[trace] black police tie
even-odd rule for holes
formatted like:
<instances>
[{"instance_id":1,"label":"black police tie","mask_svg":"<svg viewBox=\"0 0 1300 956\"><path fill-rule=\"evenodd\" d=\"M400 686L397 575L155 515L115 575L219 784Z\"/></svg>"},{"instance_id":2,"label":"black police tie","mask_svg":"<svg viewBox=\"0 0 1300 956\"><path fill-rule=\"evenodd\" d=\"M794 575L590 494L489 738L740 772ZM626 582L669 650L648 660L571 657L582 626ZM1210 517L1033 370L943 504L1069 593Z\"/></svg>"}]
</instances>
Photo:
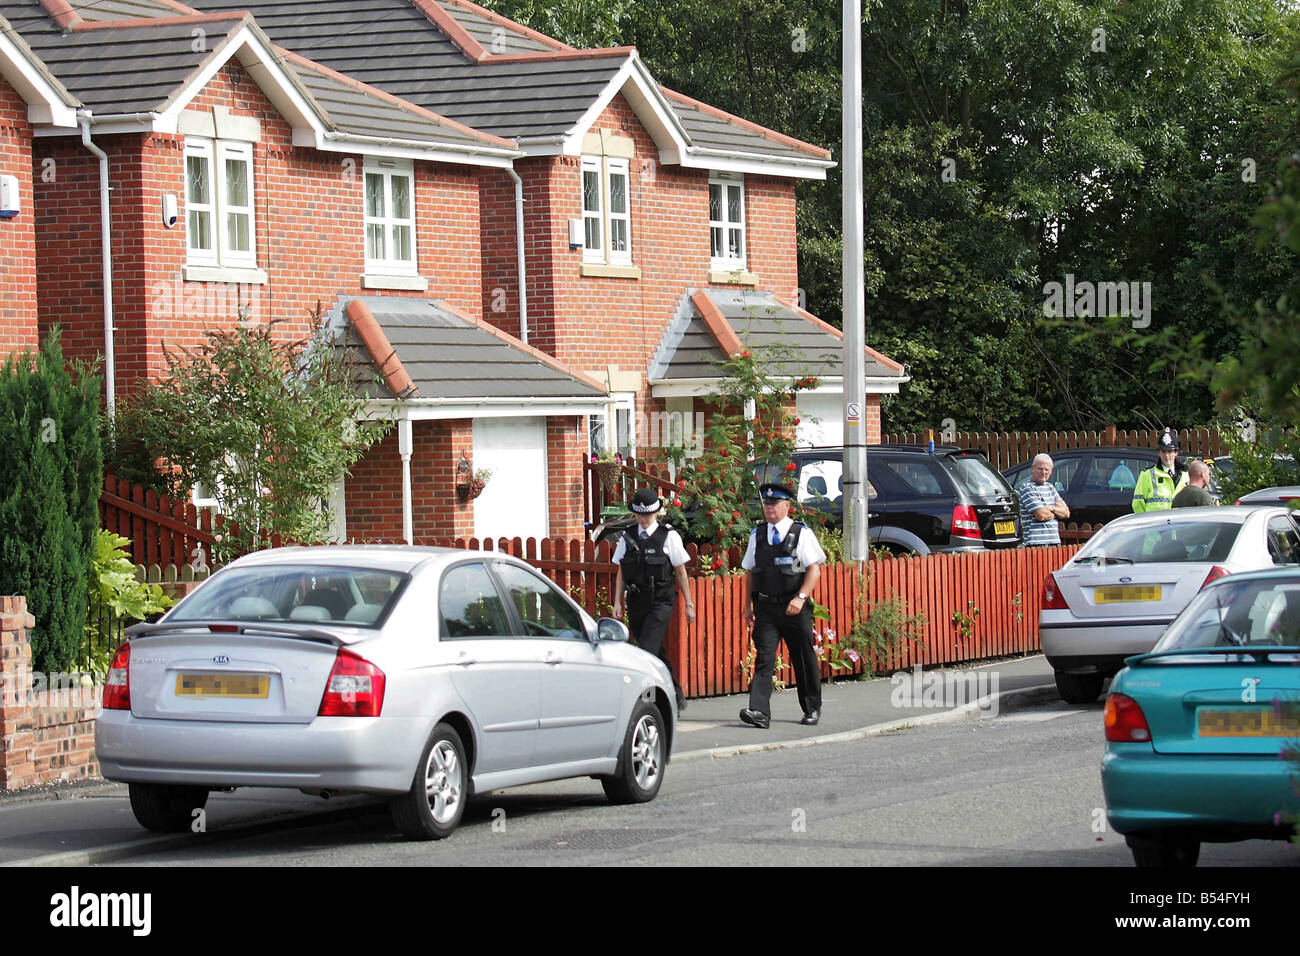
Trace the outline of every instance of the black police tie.
<instances>
[{"instance_id":1,"label":"black police tie","mask_svg":"<svg viewBox=\"0 0 1300 956\"><path fill-rule=\"evenodd\" d=\"M648 537L647 532L642 528L639 532L639 539L644 540Z\"/></svg>"}]
</instances>

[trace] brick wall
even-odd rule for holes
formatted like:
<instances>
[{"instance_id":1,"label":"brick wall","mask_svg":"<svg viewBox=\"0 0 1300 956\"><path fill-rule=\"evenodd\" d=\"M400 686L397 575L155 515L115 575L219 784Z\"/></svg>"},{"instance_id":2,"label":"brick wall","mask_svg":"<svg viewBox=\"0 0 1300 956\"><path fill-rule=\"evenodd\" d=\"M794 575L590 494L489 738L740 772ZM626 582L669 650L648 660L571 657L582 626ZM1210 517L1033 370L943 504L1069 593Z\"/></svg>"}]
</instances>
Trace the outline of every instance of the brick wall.
<instances>
[{"instance_id":1,"label":"brick wall","mask_svg":"<svg viewBox=\"0 0 1300 956\"><path fill-rule=\"evenodd\" d=\"M632 262L642 270L640 279L582 277L582 250L569 250L567 222L582 215L580 160L576 157L549 157L520 161L515 166L525 185L525 225L530 343L583 370L602 371L610 364L643 374L686 287L710 287L708 171L659 164L658 149L622 95L613 100L594 126L634 140L635 154L630 162ZM789 297L797 287L797 266L794 181L748 174L745 178L748 270L760 276L759 288ZM502 328L515 334L519 329L513 185L507 176L487 169L481 173L482 197L484 315ZM645 409L648 396L643 386L638 406Z\"/></svg>"},{"instance_id":2,"label":"brick wall","mask_svg":"<svg viewBox=\"0 0 1300 956\"><path fill-rule=\"evenodd\" d=\"M156 376L164 366L163 345L188 346L201 342L204 328L215 323L234 325L241 305L255 321L283 320L284 335L303 336L318 302L329 308L338 294L377 294L362 289L364 157L294 147L291 129L240 64L232 60L209 83L188 108L204 111L223 105L234 115L259 119L262 140L254 146L254 192L257 265L269 275L265 286L182 281L186 252L183 135L151 134L95 137L109 156L113 198L114 287L118 389L127 394L142 377ZM37 168L46 157L55 159L55 179L37 184L38 276L42 327L61 322L74 356L91 359L103 351L97 162L75 140L57 138L38 142ZM427 293L382 292L387 295L429 295L477 317L482 312L477 169L416 161L417 265L431 284ZM182 220L171 230L161 220L163 194L177 195Z\"/></svg>"},{"instance_id":3,"label":"brick wall","mask_svg":"<svg viewBox=\"0 0 1300 956\"><path fill-rule=\"evenodd\" d=\"M44 685L32 671L29 634L35 622L27 610L25 597L0 596L0 791L96 777L100 771L94 755L94 720L99 710L100 688L78 686L59 690L38 690Z\"/></svg>"},{"instance_id":4,"label":"brick wall","mask_svg":"<svg viewBox=\"0 0 1300 956\"><path fill-rule=\"evenodd\" d=\"M11 219L0 219L0 362L10 353L37 345L37 289L32 275L35 259L35 219L32 209L32 130L27 118L27 105L4 78L0 76L0 174L13 175L18 179L23 208L20 215Z\"/></svg>"}]
</instances>

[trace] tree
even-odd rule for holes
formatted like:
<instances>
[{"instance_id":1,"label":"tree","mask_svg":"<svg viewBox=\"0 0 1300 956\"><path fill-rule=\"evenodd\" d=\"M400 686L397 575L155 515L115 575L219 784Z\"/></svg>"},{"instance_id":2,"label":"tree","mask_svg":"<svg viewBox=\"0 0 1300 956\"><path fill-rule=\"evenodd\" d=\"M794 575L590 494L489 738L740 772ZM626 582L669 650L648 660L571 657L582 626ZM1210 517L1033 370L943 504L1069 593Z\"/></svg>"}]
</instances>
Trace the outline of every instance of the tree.
<instances>
[{"instance_id":1,"label":"tree","mask_svg":"<svg viewBox=\"0 0 1300 956\"><path fill-rule=\"evenodd\" d=\"M25 595L36 623L31 639L35 668L46 671L67 670L75 663L82 641L91 558L99 520L98 502L102 484L102 453L98 434L101 380L96 370L77 363L67 371L57 328L48 335L36 355L26 352L8 357L0 372L0 509L0 593Z\"/></svg>"},{"instance_id":2,"label":"tree","mask_svg":"<svg viewBox=\"0 0 1300 956\"><path fill-rule=\"evenodd\" d=\"M344 350L333 348L331 333L318 319L308 340L294 341L278 336L275 322L207 332L206 341L197 348L166 352L167 373L159 383L148 387L124 414L122 430L135 430L135 456L164 465L159 480L165 492L183 499L197 483L216 491L220 512L238 527L238 537L223 540L220 557L255 549L272 533L307 544L324 539L331 521L322 508L335 483L390 426L385 422L360 421L364 400L356 387L356 373Z\"/></svg>"},{"instance_id":3,"label":"tree","mask_svg":"<svg viewBox=\"0 0 1300 956\"><path fill-rule=\"evenodd\" d=\"M1272 56L1294 44L1299 16L1285 0L1126 0L1118 4L1053 0L878 0L868 5L864 27L867 326L869 343L909 365L912 381L884 404L886 431L934 427L947 416L964 428L1070 428L1204 422L1212 412L1213 394L1155 362L1166 355L1152 330L1172 329L1175 340L1201 334L1219 354L1237 347L1237 326L1225 320L1212 289L1238 303L1278 297L1290 279L1276 249L1256 249L1243 240L1243 228L1261 199L1251 164L1276 154L1294 129L1275 83ZM834 148L840 141L840 52L838 6L788 0L615 0L487 0L497 10L577 45L634 43L660 83L807 141ZM1148 332L1104 351L1072 334L1084 320L1042 325L1044 285L1068 274L1088 282L1150 282L1152 307ZM840 172L837 167L825 181L798 185L799 271L810 309L835 325L840 322Z\"/></svg>"}]
</instances>

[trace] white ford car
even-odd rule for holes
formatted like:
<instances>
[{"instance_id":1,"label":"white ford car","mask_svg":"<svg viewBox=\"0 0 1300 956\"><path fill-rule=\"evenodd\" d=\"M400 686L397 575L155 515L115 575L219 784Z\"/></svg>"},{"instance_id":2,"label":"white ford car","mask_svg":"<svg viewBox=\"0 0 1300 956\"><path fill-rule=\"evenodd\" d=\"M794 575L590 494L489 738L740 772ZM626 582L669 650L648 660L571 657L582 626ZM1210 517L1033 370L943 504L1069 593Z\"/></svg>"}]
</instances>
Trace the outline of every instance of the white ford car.
<instances>
[{"instance_id":1,"label":"white ford car","mask_svg":"<svg viewBox=\"0 0 1300 956\"><path fill-rule=\"evenodd\" d=\"M1053 670L1061 697L1072 704L1096 701L1105 679L1118 673L1126 657L1150 652L1167 627L1204 585L1226 574L1300 563L1300 528L1286 507L1187 507L1123 516L1108 523L1069 561L1044 579L1039 624L1040 645Z\"/></svg>"},{"instance_id":2,"label":"white ford car","mask_svg":"<svg viewBox=\"0 0 1300 956\"><path fill-rule=\"evenodd\" d=\"M163 831L186 831L211 790L238 787L295 788L310 792L391 794L393 822L409 838L441 838L453 832L472 793L566 777L597 776L614 802L648 802L660 789L675 733L676 709L672 679L660 660L628 644L626 627L611 619L594 620L551 582L522 560L489 552L403 547L276 548L246 556L222 569L156 623L135 626L112 662L95 737L103 777L128 783L133 811L143 827Z\"/></svg>"}]
</instances>

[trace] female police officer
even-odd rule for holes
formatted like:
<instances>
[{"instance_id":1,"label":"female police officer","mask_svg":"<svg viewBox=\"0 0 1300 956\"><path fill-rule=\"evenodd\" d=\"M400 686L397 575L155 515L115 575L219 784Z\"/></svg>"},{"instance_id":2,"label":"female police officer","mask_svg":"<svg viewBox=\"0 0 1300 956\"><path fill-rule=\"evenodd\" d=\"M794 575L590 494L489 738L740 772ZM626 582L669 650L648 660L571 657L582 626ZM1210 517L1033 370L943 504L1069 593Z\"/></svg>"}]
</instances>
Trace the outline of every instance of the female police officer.
<instances>
[{"instance_id":1,"label":"female police officer","mask_svg":"<svg viewBox=\"0 0 1300 956\"><path fill-rule=\"evenodd\" d=\"M637 527L628 529L618 541L612 559L618 566L613 599L613 616L621 619L626 589L629 629L638 646L661 659L668 668L674 682L679 712L685 708L685 701L676 675L669 661L664 643L676 602L676 591L679 586L685 596L688 621L695 622L696 616L685 566L689 558L678 533L666 523L657 523L656 516L663 506L653 488L636 489L628 508L637 518Z\"/></svg>"}]
</instances>

